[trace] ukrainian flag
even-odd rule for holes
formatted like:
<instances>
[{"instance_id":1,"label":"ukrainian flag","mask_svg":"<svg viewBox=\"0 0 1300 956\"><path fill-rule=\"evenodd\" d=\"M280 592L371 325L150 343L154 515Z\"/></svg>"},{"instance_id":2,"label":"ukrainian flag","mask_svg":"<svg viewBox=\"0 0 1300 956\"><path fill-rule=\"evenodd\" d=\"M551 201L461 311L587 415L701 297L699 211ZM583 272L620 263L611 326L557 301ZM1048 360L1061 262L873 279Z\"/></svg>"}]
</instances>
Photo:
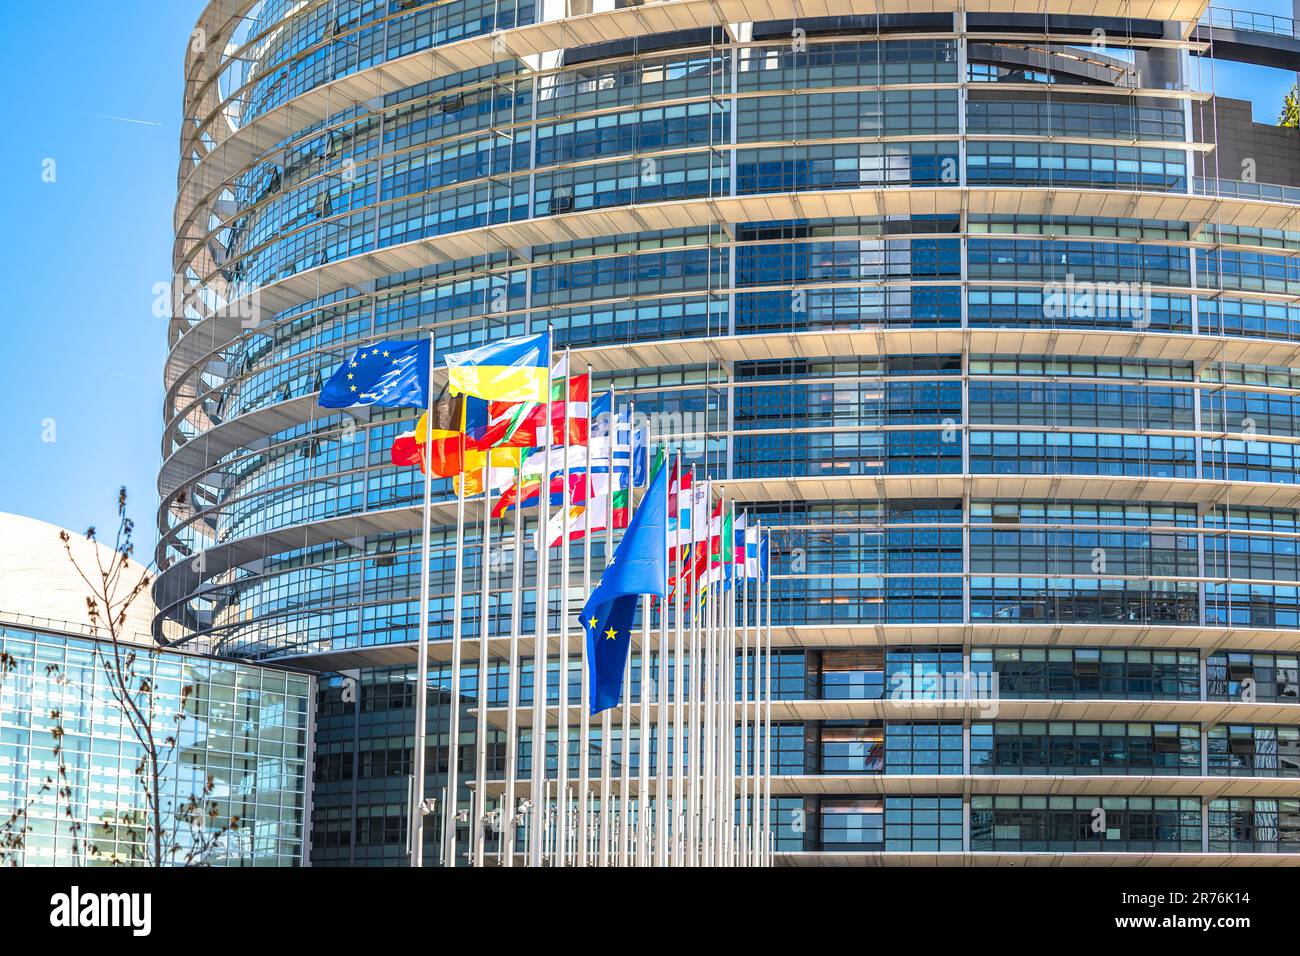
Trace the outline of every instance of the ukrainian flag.
<instances>
[{"instance_id":1,"label":"ukrainian flag","mask_svg":"<svg viewBox=\"0 0 1300 956\"><path fill-rule=\"evenodd\" d=\"M551 356L550 331L539 334L505 339L476 349L447 355L448 383L452 394L465 394L489 401L545 403L548 398L548 374Z\"/></svg>"}]
</instances>

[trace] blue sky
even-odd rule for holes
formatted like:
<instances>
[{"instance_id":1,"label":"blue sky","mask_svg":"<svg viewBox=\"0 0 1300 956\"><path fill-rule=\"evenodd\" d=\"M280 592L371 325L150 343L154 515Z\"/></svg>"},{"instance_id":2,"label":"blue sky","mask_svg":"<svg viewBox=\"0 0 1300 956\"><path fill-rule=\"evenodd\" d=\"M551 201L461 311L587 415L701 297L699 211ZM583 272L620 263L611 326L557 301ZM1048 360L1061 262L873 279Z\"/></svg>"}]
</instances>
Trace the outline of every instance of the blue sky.
<instances>
[{"instance_id":1,"label":"blue sky","mask_svg":"<svg viewBox=\"0 0 1300 956\"><path fill-rule=\"evenodd\" d=\"M131 493L142 546L152 548L161 426L161 369L166 347L164 322L153 315L153 286L170 275L171 218L177 161L183 52L202 0L65 0L58 4L0 3L0 70L5 71L0 118L6 136L0 155L0 207L8 221L0 237L7 311L0 325L0 385L5 399L0 438L0 510L31 515L69 528L112 527L116 488L124 482ZM1254 100L1256 119L1273 122L1291 78L1277 72L1221 64L1217 77L1220 93ZM1251 0L1249 10L1290 15L1290 0ZM42 182L43 163L54 159L55 182Z\"/></svg>"},{"instance_id":2,"label":"blue sky","mask_svg":"<svg viewBox=\"0 0 1300 956\"><path fill-rule=\"evenodd\" d=\"M4 263L5 313L0 329L0 381L5 399L0 444L0 510L32 515L76 530L112 527L117 486L127 484L142 544L152 548L161 432L161 367L166 347L164 323L152 315L153 286L170 275L171 216L175 193L184 48L202 6L201 0L67 0L58 4L0 3L0 69L5 71L0 119L6 140L0 152L0 206L7 221L0 240L0 262ZM55 182L42 182L44 160L54 159Z\"/></svg>"},{"instance_id":3,"label":"blue sky","mask_svg":"<svg viewBox=\"0 0 1300 956\"><path fill-rule=\"evenodd\" d=\"M1276 123L1280 111L1282 99L1295 82L1294 76L1281 71L1241 64L1216 63L1213 83L1218 94L1227 97L1249 100L1254 104L1254 119L1258 122ZM1293 16L1292 0L1229 0L1224 3L1214 3L1216 7L1266 13L1289 18ZM1207 73L1204 81L1210 81Z\"/></svg>"}]
</instances>

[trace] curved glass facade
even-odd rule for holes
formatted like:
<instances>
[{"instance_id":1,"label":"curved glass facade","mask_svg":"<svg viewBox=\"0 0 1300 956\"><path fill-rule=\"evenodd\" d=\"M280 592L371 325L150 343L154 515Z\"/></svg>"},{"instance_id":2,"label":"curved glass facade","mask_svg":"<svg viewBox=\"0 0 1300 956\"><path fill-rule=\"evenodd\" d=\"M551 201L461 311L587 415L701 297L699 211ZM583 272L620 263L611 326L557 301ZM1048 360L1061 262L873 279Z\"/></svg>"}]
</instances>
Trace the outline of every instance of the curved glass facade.
<instances>
[{"instance_id":1,"label":"curved glass facade","mask_svg":"<svg viewBox=\"0 0 1300 956\"><path fill-rule=\"evenodd\" d=\"M656 430L774 530L773 619L777 627L778 850L791 853L1296 853L1294 799L1254 798L1245 777L1294 778L1300 610L1300 194L1284 182L1234 182L1217 169L1207 51L1187 40L1193 23L1087 18L1062 1L1035 27L957 12L875 15L873 8L790 23L749 19L701 28L699 4L649 4L677 28L647 35L621 3L384 0L307 6L262 0L222 27L228 51L192 67L183 153L159 523L158 634L232 655L348 672L320 679L313 863L391 863L403 860L419 565L420 474L390 465L392 439L413 426L410 410L326 411L314 394L350 350L375 340L434 333L437 353L546 328L606 385L651 411ZM434 517L432 639L480 632L479 594L453 605L454 522L445 506ZM445 780L448 669L433 668L427 793ZM516 602L530 633L539 601L493 567L488 633L505 635ZM941 684L931 695L916 682L937 675L992 683L1000 714ZM504 670L465 669L462 706L488 678L490 699L505 704ZM532 25L565 19L575 43L543 47ZM847 701L852 720L808 717L807 701ZM464 552L467 580L479 581L481 552L471 528ZM602 42L582 30L607 22L625 28ZM907 792L860 777L913 777ZM563 626L555 592L546 606L552 631ZM934 715L898 701L945 703ZM1113 829L1089 830L1099 807ZM457 747L472 765L472 734ZM537 554L525 544L525 582Z\"/></svg>"}]
</instances>

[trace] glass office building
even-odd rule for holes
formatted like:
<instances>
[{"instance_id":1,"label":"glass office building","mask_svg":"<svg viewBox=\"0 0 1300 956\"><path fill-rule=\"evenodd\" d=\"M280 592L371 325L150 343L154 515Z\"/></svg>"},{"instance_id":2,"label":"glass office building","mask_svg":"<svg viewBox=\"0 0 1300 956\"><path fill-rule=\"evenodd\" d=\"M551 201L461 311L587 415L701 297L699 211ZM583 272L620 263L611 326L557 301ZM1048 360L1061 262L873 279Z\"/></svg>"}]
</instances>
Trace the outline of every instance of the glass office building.
<instances>
[{"instance_id":1,"label":"glass office building","mask_svg":"<svg viewBox=\"0 0 1300 956\"><path fill-rule=\"evenodd\" d=\"M402 864L411 760L421 486L418 471L390 465L391 440L413 424L410 410L323 411L314 393L354 347L433 333L438 353L545 328L640 410L774 534L775 798L780 863L1015 862L1063 852L1081 860L1300 862L1300 677L1300 143L1213 91L1215 59L1300 70L1296 23L1185 0L925 3L812 0L797 11L750 0L256 0L214 0L204 11L187 54L159 524L158 637L205 642L227 657L290 662L320 671L312 863ZM461 701L450 701L447 645L454 614L478 635L478 593L452 606L454 531L447 483L436 484L428 794L445 784L449 708L506 697L501 665L465 668ZM529 634L539 603L532 589L512 593L509 566L491 570L488 632L503 635L516 601ZM472 777L474 721L464 719L453 753ZM473 530L465 554L468 581L482 574ZM491 773L501 777L504 747L494 730ZM552 629L560 627L558 590L545 601Z\"/></svg>"},{"instance_id":2,"label":"glass office building","mask_svg":"<svg viewBox=\"0 0 1300 956\"><path fill-rule=\"evenodd\" d=\"M296 866L306 864L305 826L309 811L313 713L316 683L313 675L273 665L258 665L179 652L124 645L119 658L108 641L5 615L0 626L0 866L140 866L151 858L152 821L146 809L144 786L152 784L152 774L137 772L148 755L109 686L119 673L133 689L146 680L154 682L152 730L158 741L160 803L163 809L164 855L169 864L213 866ZM183 816L195 796L204 822L194 823ZM133 692L132 699L147 713L149 697Z\"/></svg>"}]
</instances>

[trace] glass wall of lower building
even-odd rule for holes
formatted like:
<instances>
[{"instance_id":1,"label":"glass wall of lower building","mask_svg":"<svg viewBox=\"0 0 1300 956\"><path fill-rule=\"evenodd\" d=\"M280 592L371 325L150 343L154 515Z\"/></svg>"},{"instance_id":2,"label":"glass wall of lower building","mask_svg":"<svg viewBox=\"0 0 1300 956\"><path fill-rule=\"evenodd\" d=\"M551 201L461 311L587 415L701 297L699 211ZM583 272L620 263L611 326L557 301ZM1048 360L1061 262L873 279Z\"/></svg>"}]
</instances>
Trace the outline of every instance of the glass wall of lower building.
<instances>
[{"instance_id":1,"label":"glass wall of lower building","mask_svg":"<svg viewBox=\"0 0 1300 956\"><path fill-rule=\"evenodd\" d=\"M163 865L295 866L304 864L315 678L292 670L124 645L118 655L109 641L0 623L0 860L13 866L143 865L161 861ZM149 813L144 791L156 783L162 799L159 815ZM153 839L161 823L161 842Z\"/></svg>"}]
</instances>

